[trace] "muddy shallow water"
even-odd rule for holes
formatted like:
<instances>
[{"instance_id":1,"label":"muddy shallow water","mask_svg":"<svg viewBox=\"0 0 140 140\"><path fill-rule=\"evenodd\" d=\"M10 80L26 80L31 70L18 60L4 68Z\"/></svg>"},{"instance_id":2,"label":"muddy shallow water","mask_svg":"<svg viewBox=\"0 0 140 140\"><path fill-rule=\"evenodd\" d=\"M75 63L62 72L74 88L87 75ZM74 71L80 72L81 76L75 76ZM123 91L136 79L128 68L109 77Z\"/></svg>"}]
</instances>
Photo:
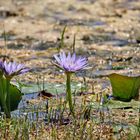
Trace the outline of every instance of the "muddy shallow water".
<instances>
[{"instance_id":1,"label":"muddy shallow water","mask_svg":"<svg viewBox=\"0 0 140 140\"><path fill-rule=\"evenodd\" d=\"M11 113L17 117L28 117L28 119L33 121L39 118L43 119L46 118L46 100L43 100L38 97L38 90L42 89L37 86L38 82L42 83L43 82L51 84L53 83L52 89L56 92L55 88L58 89L57 83L64 86L65 82L65 77L64 73L56 68L51 62L54 54L58 53L58 49L61 43L60 38L61 38L61 34L65 26L67 26L64 36L64 51L72 50L73 39L75 35L75 49L77 54L88 57L89 65L88 69L78 73L72 77L72 81L77 82L82 85L86 83L88 88L88 93L103 93L107 94L112 92L109 80L106 76L111 73L120 73L128 75L140 75L140 0L0 0L0 59L6 59L24 63L32 69L32 71L22 76L16 77L17 79L13 79L13 83L19 80L23 83L25 83L35 91L35 87L30 85L36 85L36 91L29 92L29 88L25 93L32 93L24 95L22 101L20 102L19 109ZM138 101L135 101L124 103L114 100L113 109L103 108L99 105L99 101L93 101L91 100L97 96L93 95L76 96L76 102L78 113L83 100L87 105L94 104L91 116L98 121L102 114L102 112L105 113L105 123L109 123L113 126L114 124L120 128L117 130L122 130L122 127L125 128L132 124L137 124L139 118ZM96 124L94 134L98 134L98 128L100 125ZM44 129L47 130L41 134L46 140L46 132L49 133L48 129ZM94 106L98 107L93 103L98 103L99 109L95 109ZM65 93L61 86L58 87ZM105 130L107 130L107 124L105 124ZM111 120L108 120L111 114ZM65 126L63 132L66 132ZM54 114L58 114L57 110ZM73 129L70 125L69 127Z\"/></svg>"},{"instance_id":2,"label":"muddy shallow water","mask_svg":"<svg viewBox=\"0 0 140 140\"><path fill-rule=\"evenodd\" d=\"M61 82L63 78L51 63L53 54L57 53L57 49L60 44L61 33L65 25L67 25L64 44L65 44L65 49L70 48L75 34L76 36L76 44L75 48L77 53L88 57L90 69L77 75L82 76L86 76L91 79L97 76L97 77L103 74L108 74L113 72L135 74L139 74L140 62L140 31L138 30L140 26L140 4L139 0L104 0L106 1L98 0L67 0L69 1L61 0L0 0L0 57L23 62L32 68L32 73L22 77L22 80L27 80L31 82L36 81L36 75L44 75L46 81ZM4 37L6 33L7 42L5 47Z\"/></svg>"}]
</instances>

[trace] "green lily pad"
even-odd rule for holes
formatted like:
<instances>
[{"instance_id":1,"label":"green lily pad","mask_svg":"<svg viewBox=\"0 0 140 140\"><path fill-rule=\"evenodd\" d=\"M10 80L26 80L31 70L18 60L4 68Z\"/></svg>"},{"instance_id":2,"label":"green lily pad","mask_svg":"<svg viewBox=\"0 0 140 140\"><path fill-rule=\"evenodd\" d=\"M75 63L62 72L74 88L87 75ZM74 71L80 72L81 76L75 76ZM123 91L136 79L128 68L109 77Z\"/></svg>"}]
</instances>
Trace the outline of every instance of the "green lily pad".
<instances>
[{"instance_id":1,"label":"green lily pad","mask_svg":"<svg viewBox=\"0 0 140 140\"><path fill-rule=\"evenodd\" d=\"M111 109L134 109L132 110L136 109L136 110L140 108L140 102L132 99L130 102L125 102L117 100L114 100L112 99L110 100L106 103L102 105L101 106L99 102L94 102L91 104L92 108L97 109L101 107L102 108L103 107L107 107Z\"/></svg>"},{"instance_id":2,"label":"green lily pad","mask_svg":"<svg viewBox=\"0 0 140 140\"><path fill-rule=\"evenodd\" d=\"M25 94L38 92L42 90L46 90L54 95L64 93L66 92L66 89L65 84L48 83L41 84L41 82L39 85L35 84L31 84L28 86L26 86L22 87L22 93L23 93ZM81 88L81 84L75 83L74 82L71 84L72 92L74 92L76 90L80 90Z\"/></svg>"},{"instance_id":3,"label":"green lily pad","mask_svg":"<svg viewBox=\"0 0 140 140\"><path fill-rule=\"evenodd\" d=\"M126 109L124 108L128 109L126 108L130 109L128 108L133 109L139 109L140 105L140 102L139 101L131 100L130 102L126 102L115 100L110 100L107 105L109 108L114 109Z\"/></svg>"},{"instance_id":4,"label":"green lily pad","mask_svg":"<svg viewBox=\"0 0 140 140\"><path fill-rule=\"evenodd\" d=\"M10 84L10 110L13 111L17 109L18 107L19 102L21 101L22 97L23 93L22 95L21 91L17 88L18 87L12 84ZM0 107L1 105L1 100L0 102ZM3 111L2 107L1 110L2 111Z\"/></svg>"},{"instance_id":5,"label":"green lily pad","mask_svg":"<svg viewBox=\"0 0 140 140\"><path fill-rule=\"evenodd\" d=\"M108 76L110 80L112 88L113 93L113 97L114 97L119 100L122 101L130 101L132 99L136 99L134 98L138 97L139 93L140 83L140 76L131 77L118 74L114 74L116 73L112 74L111 74Z\"/></svg>"}]
</instances>

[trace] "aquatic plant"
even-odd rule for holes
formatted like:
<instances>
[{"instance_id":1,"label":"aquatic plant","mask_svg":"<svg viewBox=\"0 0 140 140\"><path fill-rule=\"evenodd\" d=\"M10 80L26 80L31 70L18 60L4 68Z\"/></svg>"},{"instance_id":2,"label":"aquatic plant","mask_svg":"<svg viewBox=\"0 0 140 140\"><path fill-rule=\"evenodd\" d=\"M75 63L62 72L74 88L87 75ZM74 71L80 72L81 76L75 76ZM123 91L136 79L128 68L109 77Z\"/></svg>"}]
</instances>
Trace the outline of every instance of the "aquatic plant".
<instances>
[{"instance_id":1,"label":"aquatic plant","mask_svg":"<svg viewBox=\"0 0 140 140\"><path fill-rule=\"evenodd\" d=\"M66 100L67 100L69 104L70 112L74 114L73 109L72 99L71 86L71 74L81 70L87 67L88 62L86 57L76 56L76 54L75 53L71 54L70 51L67 56L65 52L61 52L57 55L54 55L54 57L56 61L55 63L54 61L54 65L61 69L65 72L67 78L66 83Z\"/></svg>"},{"instance_id":2,"label":"aquatic plant","mask_svg":"<svg viewBox=\"0 0 140 140\"><path fill-rule=\"evenodd\" d=\"M1 95L0 93L1 104L7 118L10 118L11 117L10 113L11 109L10 104L10 82L13 77L18 75L23 74L29 71L30 69L26 67L22 64L17 64L16 62L12 62L0 61L0 91Z\"/></svg>"},{"instance_id":3,"label":"aquatic plant","mask_svg":"<svg viewBox=\"0 0 140 140\"><path fill-rule=\"evenodd\" d=\"M119 100L122 101L131 101L129 100L134 99L138 98L139 94L140 84L140 75L136 76L127 76L114 73L109 75L108 75L112 87L113 95L114 98Z\"/></svg>"},{"instance_id":4,"label":"aquatic plant","mask_svg":"<svg viewBox=\"0 0 140 140\"><path fill-rule=\"evenodd\" d=\"M30 70L27 66L26 68L23 64L18 64L15 62L9 62L3 61L5 62L0 62L1 64L0 63L0 68L7 79L10 79L14 76L26 73L27 72Z\"/></svg>"}]
</instances>

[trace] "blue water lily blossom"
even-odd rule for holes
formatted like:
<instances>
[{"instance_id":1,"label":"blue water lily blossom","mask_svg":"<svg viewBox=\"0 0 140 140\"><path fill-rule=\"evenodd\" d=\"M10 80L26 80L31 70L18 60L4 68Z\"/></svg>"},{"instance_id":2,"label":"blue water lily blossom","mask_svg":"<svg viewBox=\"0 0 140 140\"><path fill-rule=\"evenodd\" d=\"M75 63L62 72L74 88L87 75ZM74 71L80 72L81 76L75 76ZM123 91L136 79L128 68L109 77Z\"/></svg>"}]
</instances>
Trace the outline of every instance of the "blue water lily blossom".
<instances>
[{"instance_id":1,"label":"blue water lily blossom","mask_svg":"<svg viewBox=\"0 0 140 140\"><path fill-rule=\"evenodd\" d=\"M0 68L6 77L11 77L22 74L27 73L29 70L30 72L30 69L24 65L23 64L19 64L15 62L8 62L4 61L3 63L1 60L0 64Z\"/></svg>"},{"instance_id":2,"label":"blue water lily blossom","mask_svg":"<svg viewBox=\"0 0 140 140\"><path fill-rule=\"evenodd\" d=\"M87 63L87 58L85 57L80 56L76 56L76 55L75 53L71 54L70 51L67 56L65 52L60 52L60 54L58 55L54 55L54 57L56 61L56 63L54 63L55 65L61 69L62 69L66 72L76 72L83 69L87 67L88 61Z\"/></svg>"},{"instance_id":3,"label":"blue water lily blossom","mask_svg":"<svg viewBox=\"0 0 140 140\"><path fill-rule=\"evenodd\" d=\"M11 103L10 105L11 99L10 100L11 96L11 93L10 88L11 84L10 82L13 77L17 75L23 74L29 71L30 71L30 69L24 65L23 64L19 64L15 62L12 62L0 61L0 97L1 105L7 118L10 118L11 116L10 111L11 113Z\"/></svg>"},{"instance_id":4,"label":"blue water lily blossom","mask_svg":"<svg viewBox=\"0 0 140 140\"><path fill-rule=\"evenodd\" d=\"M72 113L73 116L75 116L74 110L74 106L72 100L71 84L71 77L72 73L74 73L87 67L88 63L87 58L85 57L80 56L76 56L76 54L75 53L71 54L70 51L67 56L65 52L61 52L57 55L54 55L54 57L56 61L56 62L53 63L59 68L65 71L66 77L66 100L69 104L69 108L71 113Z\"/></svg>"}]
</instances>

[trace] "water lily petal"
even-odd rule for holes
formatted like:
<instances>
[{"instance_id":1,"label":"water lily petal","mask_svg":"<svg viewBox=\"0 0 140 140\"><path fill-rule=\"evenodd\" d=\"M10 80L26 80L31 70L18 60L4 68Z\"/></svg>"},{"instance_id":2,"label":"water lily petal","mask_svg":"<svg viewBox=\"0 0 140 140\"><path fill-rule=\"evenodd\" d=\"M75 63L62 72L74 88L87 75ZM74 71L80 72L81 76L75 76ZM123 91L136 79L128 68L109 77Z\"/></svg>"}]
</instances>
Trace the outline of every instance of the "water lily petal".
<instances>
[{"instance_id":1,"label":"water lily petal","mask_svg":"<svg viewBox=\"0 0 140 140\"><path fill-rule=\"evenodd\" d=\"M57 57L53 57L55 58L57 62L57 66L60 65L58 66L64 70L64 71L69 72L76 72L80 70L85 68L87 66L87 62L88 62L86 57L76 56L76 55L75 53L71 54L70 51L66 57L66 53L62 52L59 54L59 58L57 55Z\"/></svg>"}]
</instances>

